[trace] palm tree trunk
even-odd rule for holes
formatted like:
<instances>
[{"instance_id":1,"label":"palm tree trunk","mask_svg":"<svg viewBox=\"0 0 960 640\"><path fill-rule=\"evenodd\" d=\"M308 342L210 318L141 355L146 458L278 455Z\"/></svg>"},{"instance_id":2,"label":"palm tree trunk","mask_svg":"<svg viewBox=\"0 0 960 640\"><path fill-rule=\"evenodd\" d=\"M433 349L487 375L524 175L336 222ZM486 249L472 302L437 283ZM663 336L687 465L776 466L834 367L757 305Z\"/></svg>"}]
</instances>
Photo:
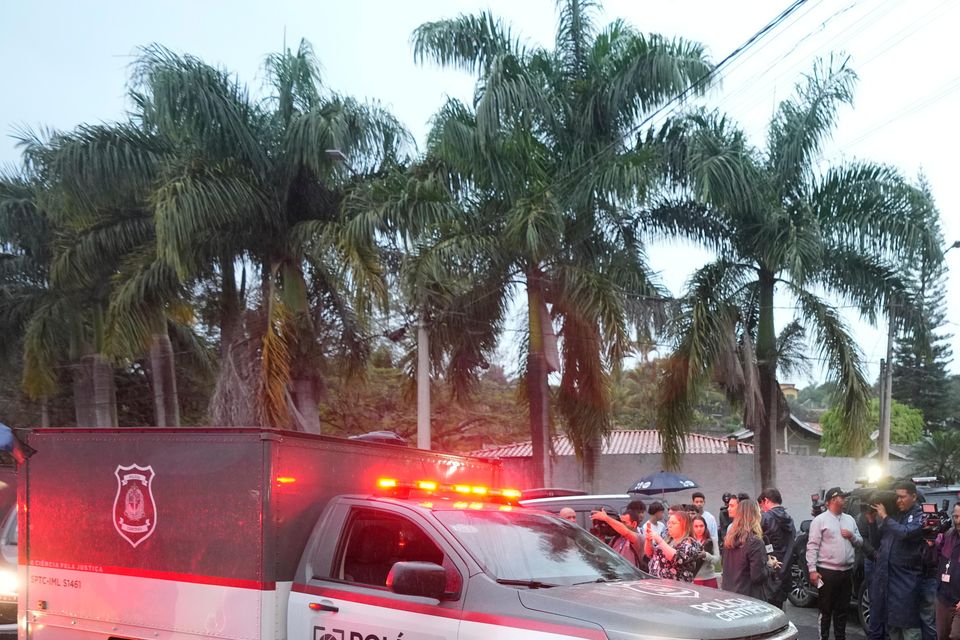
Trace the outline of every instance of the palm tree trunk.
<instances>
[{"instance_id":1,"label":"palm tree trunk","mask_svg":"<svg viewBox=\"0 0 960 640\"><path fill-rule=\"evenodd\" d=\"M155 407L155 424L159 427L180 427L180 419L176 381L175 363L172 345L168 334L164 333L153 334L150 352L150 358L153 390Z\"/></svg>"},{"instance_id":2,"label":"palm tree trunk","mask_svg":"<svg viewBox=\"0 0 960 640\"><path fill-rule=\"evenodd\" d=\"M220 331L221 337L220 347L221 363L225 359L236 337L236 328L239 322L239 312L240 308L237 287L235 269L232 259L227 255L220 259L221 277Z\"/></svg>"},{"instance_id":3,"label":"palm tree trunk","mask_svg":"<svg viewBox=\"0 0 960 640\"><path fill-rule=\"evenodd\" d=\"M95 426L96 422L92 401L93 393L92 373L90 363L87 358L81 358L80 362L72 366L73 374L73 381L72 385L75 413L76 426L82 428Z\"/></svg>"},{"instance_id":4,"label":"palm tree trunk","mask_svg":"<svg viewBox=\"0 0 960 640\"><path fill-rule=\"evenodd\" d=\"M549 467L549 421L547 368L544 350L544 339L540 315L542 308L542 286L539 274L530 271L527 277L528 310L529 324L529 343L527 369L527 387L533 463L531 480L535 486L546 486L547 474Z\"/></svg>"},{"instance_id":5,"label":"palm tree trunk","mask_svg":"<svg viewBox=\"0 0 960 640\"><path fill-rule=\"evenodd\" d=\"M320 434L321 430L317 394L317 381L311 377L305 378L296 378L292 380L290 386L293 403L302 420L296 422L301 429L309 433Z\"/></svg>"},{"instance_id":6,"label":"palm tree trunk","mask_svg":"<svg viewBox=\"0 0 960 640\"><path fill-rule=\"evenodd\" d=\"M82 357L80 364L75 367L73 389L77 423L77 427L96 428L110 428L118 426L114 373L112 365L102 354L95 353Z\"/></svg>"},{"instance_id":7,"label":"palm tree trunk","mask_svg":"<svg viewBox=\"0 0 960 640\"><path fill-rule=\"evenodd\" d=\"M764 408L764 417L754 430L755 458L755 489L759 491L776 485L775 437L779 420L779 392L776 381L777 349L774 325L774 301L775 279L772 274L762 272L760 276L759 304L760 310L758 323L757 354L760 386Z\"/></svg>"}]
</instances>

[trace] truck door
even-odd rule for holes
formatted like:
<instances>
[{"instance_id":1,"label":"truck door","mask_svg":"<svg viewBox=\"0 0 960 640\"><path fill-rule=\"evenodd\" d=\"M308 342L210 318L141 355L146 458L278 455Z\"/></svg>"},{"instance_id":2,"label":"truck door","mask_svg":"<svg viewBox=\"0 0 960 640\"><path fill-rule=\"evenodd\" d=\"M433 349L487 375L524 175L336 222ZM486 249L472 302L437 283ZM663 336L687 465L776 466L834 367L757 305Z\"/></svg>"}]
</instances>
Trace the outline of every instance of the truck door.
<instances>
[{"instance_id":1,"label":"truck door","mask_svg":"<svg viewBox=\"0 0 960 640\"><path fill-rule=\"evenodd\" d=\"M288 627L290 639L330 640L456 640L460 623L465 567L442 549L438 538L429 536L426 529L404 514L384 508L357 506L350 509L328 575L312 577L305 586L295 585L291 595ZM387 587L387 577L394 563L405 561L432 562L445 568L447 576L447 595L441 600L397 594Z\"/></svg>"}]
</instances>

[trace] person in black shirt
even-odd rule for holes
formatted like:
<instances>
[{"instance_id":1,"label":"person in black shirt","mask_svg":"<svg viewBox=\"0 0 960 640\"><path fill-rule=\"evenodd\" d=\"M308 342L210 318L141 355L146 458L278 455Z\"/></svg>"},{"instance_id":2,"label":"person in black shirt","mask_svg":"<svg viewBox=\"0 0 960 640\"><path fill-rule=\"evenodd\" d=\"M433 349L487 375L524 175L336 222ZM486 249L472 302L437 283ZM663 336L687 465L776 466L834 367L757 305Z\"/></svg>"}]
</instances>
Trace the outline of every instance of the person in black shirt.
<instances>
[{"instance_id":1,"label":"person in black shirt","mask_svg":"<svg viewBox=\"0 0 960 640\"><path fill-rule=\"evenodd\" d=\"M960 639L960 502L954 506L952 518L953 529L937 537L935 547L937 551L939 583L936 606L936 619L937 637L941 640L951 640Z\"/></svg>"}]
</instances>

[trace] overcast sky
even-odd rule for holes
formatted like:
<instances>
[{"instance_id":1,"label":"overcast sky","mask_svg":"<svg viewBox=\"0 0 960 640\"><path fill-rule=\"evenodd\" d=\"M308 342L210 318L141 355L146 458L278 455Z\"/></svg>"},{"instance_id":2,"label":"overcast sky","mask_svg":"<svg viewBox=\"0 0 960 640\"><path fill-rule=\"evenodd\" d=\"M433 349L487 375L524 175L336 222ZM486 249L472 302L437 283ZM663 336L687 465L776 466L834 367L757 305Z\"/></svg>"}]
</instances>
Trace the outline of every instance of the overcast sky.
<instances>
[{"instance_id":1,"label":"overcast sky","mask_svg":"<svg viewBox=\"0 0 960 640\"><path fill-rule=\"evenodd\" d=\"M11 0L4 4L0 30L3 97L0 104L0 166L20 162L13 134L20 127L69 129L80 123L117 120L125 114L128 67L138 47L155 42L230 69L256 93L260 90L264 56L305 38L312 43L324 69L324 84L337 92L380 101L402 120L422 144L432 115L447 95L469 100L474 82L464 73L414 65L409 39L413 28L426 21L487 9L507 20L528 43L552 46L556 10L553 0L493 1L422 0L405 2L369 0L244 2L167 0L163 2ZM960 112L960 78L954 49L960 4L949 0L809 0L791 17L733 65L708 100L742 124L756 146L764 146L766 125L778 101L790 96L801 74L809 70L814 59L835 52L849 54L860 77L854 108L843 110L834 140L824 155L825 164L857 158L893 164L910 177L925 172L941 210L946 241L960 240L960 191L955 154L960 147L955 115ZM750 1L608 0L600 22L621 18L641 30L704 42L714 62L721 60L791 3L784 1ZM705 254L683 246L651 246L651 260L673 292L678 293L691 270L706 259ZM871 328L848 315L874 378L885 350L885 327ZM952 276L948 281L948 333L960 334L960 283ZM792 317L789 300L777 312L780 326ZM947 255L947 266L960 269L959 249ZM960 336L950 342L960 356Z\"/></svg>"}]
</instances>

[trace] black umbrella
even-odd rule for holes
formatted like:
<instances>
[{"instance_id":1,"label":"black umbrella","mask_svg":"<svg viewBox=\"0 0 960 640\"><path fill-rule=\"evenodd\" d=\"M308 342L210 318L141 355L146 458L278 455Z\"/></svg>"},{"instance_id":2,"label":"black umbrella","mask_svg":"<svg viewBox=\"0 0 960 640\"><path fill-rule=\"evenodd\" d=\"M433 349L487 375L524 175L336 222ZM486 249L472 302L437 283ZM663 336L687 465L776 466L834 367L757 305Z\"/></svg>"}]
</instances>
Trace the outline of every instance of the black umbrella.
<instances>
[{"instance_id":1,"label":"black umbrella","mask_svg":"<svg viewBox=\"0 0 960 640\"><path fill-rule=\"evenodd\" d=\"M627 491L629 493L636 493L648 495L661 494L672 492L682 491L699 487L695 481L683 475L670 472L662 471L643 477L636 481Z\"/></svg>"}]
</instances>

